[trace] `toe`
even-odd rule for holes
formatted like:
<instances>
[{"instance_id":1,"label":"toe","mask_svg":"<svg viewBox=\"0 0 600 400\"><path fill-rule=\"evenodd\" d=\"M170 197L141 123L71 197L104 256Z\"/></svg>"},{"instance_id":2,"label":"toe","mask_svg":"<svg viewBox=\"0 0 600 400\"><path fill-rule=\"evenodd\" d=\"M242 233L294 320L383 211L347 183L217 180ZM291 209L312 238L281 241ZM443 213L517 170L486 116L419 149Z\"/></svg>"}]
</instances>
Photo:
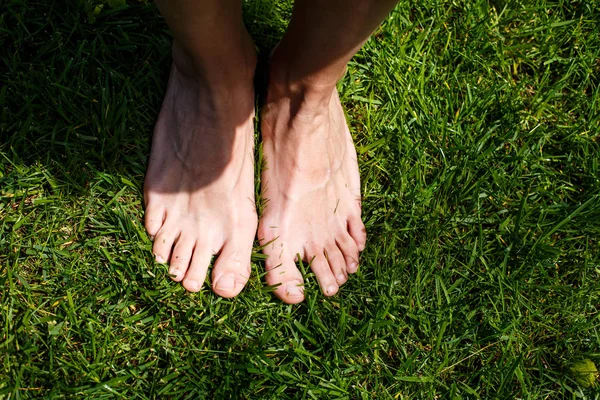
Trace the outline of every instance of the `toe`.
<instances>
[{"instance_id":1,"label":"toe","mask_svg":"<svg viewBox=\"0 0 600 400\"><path fill-rule=\"evenodd\" d=\"M266 281L269 286L277 286L273 293L281 300L289 304L301 303L304 299L304 283L302 275L297 268L292 255L286 252L280 254L276 253L270 254L267 253L268 257L265 263L267 272L266 277Z\"/></svg>"},{"instance_id":2,"label":"toe","mask_svg":"<svg viewBox=\"0 0 600 400\"><path fill-rule=\"evenodd\" d=\"M325 250L325 255L336 281L339 286L343 285L348 279L346 267L346 263L344 257L338 247L334 244L329 246Z\"/></svg>"},{"instance_id":3,"label":"toe","mask_svg":"<svg viewBox=\"0 0 600 400\"><path fill-rule=\"evenodd\" d=\"M354 240L356 244L359 251L363 251L365 247L366 243L366 230L364 225L360 217L353 217L348 218L348 231L350 235Z\"/></svg>"},{"instance_id":4,"label":"toe","mask_svg":"<svg viewBox=\"0 0 600 400\"><path fill-rule=\"evenodd\" d=\"M172 227L167 226L163 225L156 235L153 246L153 253L157 262L162 263L167 262L170 258L171 252L174 244L180 234L179 230Z\"/></svg>"},{"instance_id":5,"label":"toe","mask_svg":"<svg viewBox=\"0 0 600 400\"><path fill-rule=\"evenodd\" d=\"M197 242L195 247L189 267L182 282L183 287L190 292L198 292L201 288L205 280L213 252L209 247Z\"/></svg>"},{"instance_id":6,"label":"toe","mask_svg":"<svg viewBox=\"0 0 600 400\"><path fill-rule=\"evenodd\" d=\"M323 250L314 252L315 255L310 265L312 270L317 278L319 284L323 293L327 296L332 296L336 294L340 286L338 285L326 258Z\"/></svg>"},{"instance_id":7,"label":"toe","mask_svg":"<svg viewBox=\"0 0 600 400\"><path fill-rule=\"evenodd\" d=\"M161 206L154 206L151 204L149 204L145 212L145 227L147 232L152 240L156 235L160 229L162 227L165 215L165 209Z\"/></svg>"},{"instance_id":8,"label":"toe","mask_svg":"<svg viewBox=\"0 0 600 400\"><path fill-rule=\"evenodd\" d=\"M346 231L336 237L336 243L343 255L346 263L346 269L348 273L354 273L358 270L359 251L357 245L355 241Z\"/></svg>"},{"instance_id":9,"label":"toe","mask_svg":"<svg viewBox=\"0 0 600 400\"><path fill-rule=\"evenodd\" d=\"M183 279L188 269L192 256L195 244L195 240L182 234L182 236L178 239L172 254L170 261L169 274L171 274L174 281L179 282Z\"/></svg>"},{"instance_id":10,"label":"toe","mask_svg":"<svg viewBox=\"0 0 600 400\"><path fill-rule=\"evenodd\" d=\"M226 298L230 298L239 294L246 284L249 278L251 270L250 265L250 259L252 247L252 238L245 238L245 240L232 240L225 245L220 255L215 262L212 275L213 287L213 291L217 294Z\"/></svg>"}]
</instances>

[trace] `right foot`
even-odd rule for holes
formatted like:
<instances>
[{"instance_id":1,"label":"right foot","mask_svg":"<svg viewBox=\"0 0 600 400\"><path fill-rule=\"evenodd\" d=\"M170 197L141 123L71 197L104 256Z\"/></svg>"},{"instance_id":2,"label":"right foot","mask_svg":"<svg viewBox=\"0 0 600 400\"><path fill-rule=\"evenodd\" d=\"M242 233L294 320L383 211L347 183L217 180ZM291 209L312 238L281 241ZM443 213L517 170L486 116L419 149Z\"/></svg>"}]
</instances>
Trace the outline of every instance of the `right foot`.
<instances>
[{"instance_id":1,"label":"right foot","mask_svg":"<svg viewBox=\"0 0 600 400\"><path fill-rule=\"evenodd\" d=\"M167 90L154 132L150 159L144 185L144 195L146 207L145 224L148 234L154 238L153 252L158 262L170 263L169 273L189 291L196 292L202 288L213 255L220 254L214 264L212 275L212 285L214 292L224 297L235 297L244 287L250 275L250 258L257 225L257 218L254 199L253 137L254 96L251 76L237 83L216 85L194 73L182 52L174 51L174 59Z\"/></svg>"}]
</instances>

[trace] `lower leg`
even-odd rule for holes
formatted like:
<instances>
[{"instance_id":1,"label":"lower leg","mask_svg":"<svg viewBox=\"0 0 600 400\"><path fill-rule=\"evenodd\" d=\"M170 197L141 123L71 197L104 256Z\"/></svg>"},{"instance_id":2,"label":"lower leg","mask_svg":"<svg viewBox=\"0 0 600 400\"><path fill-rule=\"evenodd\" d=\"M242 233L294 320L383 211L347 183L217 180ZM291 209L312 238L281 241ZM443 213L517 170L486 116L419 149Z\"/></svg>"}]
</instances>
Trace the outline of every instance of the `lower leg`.
<instances>
[{"instance_id":1,"label":"lower leg","mask_svg":"<svg viewBox=\"0 0 600 400\"><path fill-rule=\"evenodd\" d=\"M240 0L157 0L157 5L172 31L175 39L173 49L174 61L181 72L187 75L200 75L206 81L214 85L227 85L243 80L247 83L252 81L256 60L256 53L251 39L243 23L241 4Z\"/></svg>"},{"instance_id":2,"label":"lower leg","mask_svg":"<svg viewBox=\"0 0 600 400\"><path fill-rule=\"evenodd\" d=\"M153 251L158 262L170 262L169 273L189 291L198 291L204 282L211 258L215 254L220 253L213 270L213 290L224 297L234 296L244 287L250 272L250 257L256 226L252 159L254 97L252 81L256 58L251 40L241 21L241 2L213 0L196 1L186 0L159 0L158 5L174 34L173 64L167 90L154 132L150 160L144 185L144 195L146 206L145 225L149 235L154 238Z\"/></svg>"},{"instance_id":3,"label":"lower leg","mask_svg":"<svg viewBox=\"0 0 600 400\"><path fill-rule=\"evenodd\" d=\"M332 88L342 76L348 62L361 47L394 6L398 0L332 0L324 2L316 0L297 0L294 6L293 15L285 35L273 55L271 62L271 79L283 85L299 90L317 88Z\"/></svg>"},{"instance_id":4,"label":"lower leg","mask_svg":"<svg viewBox=\"0 0 600 400\"><path fill-rule=\"evenodd\" d=\"M267 283L280 284L274 292L283 300L292 303L303 300L302 277L293 260L299 257L309 262L325 295L334 295L352 272L357 271L358 253L365 247L366 233L360 215L360 182L355 150L335 87L342 75L350 58L354 55L396 2L389 0L335 0L324 2L313 0L297 0L288 30L271 58L267 100L262 116L263 152L266 164L262 179L263 197L268 200L259 224L259 238L267 255Z\"/></svg>"}]
</instances>

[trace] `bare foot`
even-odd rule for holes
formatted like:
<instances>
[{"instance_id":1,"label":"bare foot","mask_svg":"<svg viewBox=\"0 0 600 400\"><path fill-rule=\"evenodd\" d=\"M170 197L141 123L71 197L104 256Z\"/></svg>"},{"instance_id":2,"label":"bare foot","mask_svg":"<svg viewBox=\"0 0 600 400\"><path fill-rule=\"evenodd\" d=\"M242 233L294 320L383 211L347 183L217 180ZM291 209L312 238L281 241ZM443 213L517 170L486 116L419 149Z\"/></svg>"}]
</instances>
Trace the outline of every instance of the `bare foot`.
<instances>
[{"instance_id":1,"label":"bare foot","mask_svg":"<svg viewBox=\"0 0 600 400\"><path fill-rule=\"evenodd\" d=\"M254 98L251 78L241 83L216 84L194 74L183 56L174 51L174 60L166 94L154 132L151 155L144 186L144 194L146 206L145 224L148 234L154 238L153 252L158 262L170 262L169 273L189 291L196 292L202 288L213 254L220 254L214 265L212 276L213 291L224 297L233 297L243 289L250 275L250 258L257 222L254 198L253 161L253 130Z\"/></svg>"},{"instance_id":2,"label":"bare foot","mask_svg":"<svg viewBox=\"0 0 600 400\"><path fill-rule=\"evenodd\" d=\"M323 293L328 296L334 295L347 280L349 275L357 271L359 254L364 248L367 234L361 219L360 182L356 153L337 92L334 87L325 91L312 91L305 88L298 90L288 90L271 83L266 105L261 116L264 156L266 165L262 175L262 195L267 204L259 223L258 237L268 257L266 264L267 271L266 280L269 285L279 284L274 293L286 303L298 303L304 299L302 276L295 264L297 256L306 262L310 262Z\"/></svg>"}]
</instances>

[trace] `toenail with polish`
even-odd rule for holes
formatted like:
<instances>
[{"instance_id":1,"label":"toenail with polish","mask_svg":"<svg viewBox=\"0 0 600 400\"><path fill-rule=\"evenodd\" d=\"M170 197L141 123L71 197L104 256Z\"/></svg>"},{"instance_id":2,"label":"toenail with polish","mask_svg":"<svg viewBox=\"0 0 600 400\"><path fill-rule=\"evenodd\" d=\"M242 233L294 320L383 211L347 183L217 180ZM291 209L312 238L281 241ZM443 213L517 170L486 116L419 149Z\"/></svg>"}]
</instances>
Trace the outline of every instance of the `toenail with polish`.
<instances>
[{"instance_id":1,"label":"toenail with polish","mask_svg":"<svg viewBox=\"0 0 600 400\"><path fill-rule=\"evenodd\" d=\"M233 275L231 274L224 274L219 277L216 282L216 288L219 289L226 290L233 289L235 286L235 280Z\"/></svg>"},{"instance_id":2,"label":"toenail with polish","mask_svg":"<svg viewBox=\"0 0 600 400\"><path fill-rule=\"evenodd\" d=\"M298 297L303 296L303 291L302 287L299 283L295 282L291 282L286 285L286 291L289 296L294 297Z\"/></svg>"}]
</instances>

